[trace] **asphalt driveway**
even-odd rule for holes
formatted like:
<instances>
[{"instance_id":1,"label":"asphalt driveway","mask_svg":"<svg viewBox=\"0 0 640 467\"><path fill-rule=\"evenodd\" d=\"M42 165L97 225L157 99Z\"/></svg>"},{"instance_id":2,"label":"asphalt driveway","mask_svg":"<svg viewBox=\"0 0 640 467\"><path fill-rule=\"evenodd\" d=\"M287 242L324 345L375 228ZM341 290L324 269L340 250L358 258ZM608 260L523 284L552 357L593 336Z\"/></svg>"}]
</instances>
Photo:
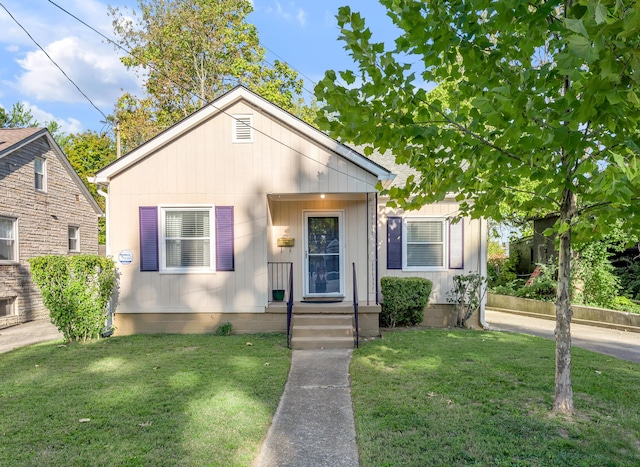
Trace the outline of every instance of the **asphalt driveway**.
<instances>
[{"instance_id":1,"label":"asphalt driveway","mask_svg":"<svg viewBox=\"0 0 640 467\"><path fill-rule=\"evenodd\" d=\"M572 346L590 350L618 358L640 363L640 333L619 331L607 328L571 323ZM490 324L491 329L529 334L551 339L555 339L554 333L555 321L495 311L488 308L485 313L485 321Z\"/></svg>"},{"instance_id":2,"label":"asphalt driveway","mask_svg":"<svg viewBox=\"0 0 640 467\"><path fill-rule=\"evenodd\" d=\"M17 348L36 343L59 339L63 339L63 336L49 320L38 320L6 328L0 329L0 354Z\"/></svg>"}]
</instances>

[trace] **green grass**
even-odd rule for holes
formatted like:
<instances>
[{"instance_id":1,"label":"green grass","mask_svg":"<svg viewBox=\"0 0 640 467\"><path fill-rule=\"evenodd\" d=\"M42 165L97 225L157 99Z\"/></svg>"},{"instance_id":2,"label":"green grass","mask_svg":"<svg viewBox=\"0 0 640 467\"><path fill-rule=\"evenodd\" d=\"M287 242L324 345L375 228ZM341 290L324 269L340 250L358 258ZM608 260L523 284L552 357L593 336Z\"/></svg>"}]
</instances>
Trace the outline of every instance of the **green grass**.
<instances>
[{"instance_id":1,"label":"green grass","mask_svg":"<svg viewBox=\"0 0 640 467\"><path fill-rule=\"evenodd\" d=\"M640 365L575 348L572 352L574 402L577 412L570 418L556 416L551 412L554 390L554 342L536 337L496 332L435 330L399 331L384 333L383 339L367 342L354 352L351 367L352 391L362 466L484 465L489 466L640 466Z\"/></svg>"},{"instance_id":2,"label":"green grass","mask_svg":"<svg viewBox=\"0 0 640 467\"><path fill-rule=\"evenodd\" d=\"M162 336L115 337L86 344L63 345L59 342L36 345L0 355L0 465L42 466L93 465L193 465L249 465L257 455L282 393L289 369L290 357L283 335L215 337L210 335Z\"/></svg>"}]
</instances>

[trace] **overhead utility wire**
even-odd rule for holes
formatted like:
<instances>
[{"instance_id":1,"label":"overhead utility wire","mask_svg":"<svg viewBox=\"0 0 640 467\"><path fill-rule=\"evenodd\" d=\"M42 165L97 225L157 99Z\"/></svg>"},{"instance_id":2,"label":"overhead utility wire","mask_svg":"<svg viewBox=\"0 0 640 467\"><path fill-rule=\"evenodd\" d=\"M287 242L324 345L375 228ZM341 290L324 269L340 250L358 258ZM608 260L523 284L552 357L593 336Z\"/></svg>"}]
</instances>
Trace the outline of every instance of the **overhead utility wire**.
<instances>
[{"instance_id":1,"label":"overhead utility wire","mask_svg":"<svg viewBox=\"0 0 640 467\"><path fill-rule=\"evenodd\" d=\"M286 59L285 59L280 56L275 52L268 47L263 43L262 45L266 50L270 52L279 59L281 60L289 66L290 66ZM299 70L298 71L295 67L291 67L310 82L314 84L318 84L316 82L307 76Z\"/></svg>"},{"instance_id":2,"label":"overhead utility wire","mask_svg":"<svg viewBox=\"0 0 640 467\"><path fill-rule=\"evenodd\" d=\"M66 73L52 58L46 51L31 35L23 26L9 11L2 2L0 5L20 28L21 28L34 43L45 55L60 71L66 78L87 100L107 121L107 117L79 87Z\"/></svg>"},{"instance_id":3,"label":"overhead utility wire","mask_svg":"<svg viewBox=\"0 0 640 467\"><path fill-rule=\"evenodd\" d=\"M106 36L76 16L57 4L52 0L47 0L52 4L100 36L126 53L131 55L131 51L122 46L110 38ZM245 125L269 139L310 160L317 161L299 150L268 134L263 131L244 122L241 122ZM211 107L225 115L236 121L240 121L240 120L223 109L220 108L211 102L208 102L206 105ZM179 83L173 83L193 96L203 101L201 97L194 92ZM148 67L160 73L166 78L172 81L171 78L162 71L152 66ZM349 175L348 173L337 168L332 168L337 172L344 175ZM346 147L351 151L357 154L359 154L350 147L338 142L340 144ZM329 168L328 164L319 163Z\"/></svg>"}]
</instances>

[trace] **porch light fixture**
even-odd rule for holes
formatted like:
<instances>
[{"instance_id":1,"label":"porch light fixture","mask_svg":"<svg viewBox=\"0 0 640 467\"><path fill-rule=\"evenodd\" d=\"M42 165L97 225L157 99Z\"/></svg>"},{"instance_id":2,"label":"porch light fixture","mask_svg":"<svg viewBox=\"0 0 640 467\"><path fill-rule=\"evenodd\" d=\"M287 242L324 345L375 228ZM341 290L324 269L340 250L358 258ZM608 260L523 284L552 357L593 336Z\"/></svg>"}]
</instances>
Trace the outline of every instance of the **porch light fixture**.
<instances>
[{"instance_id":1,"label":"porch light fixture","mask_svg":"<svg viewBox=\"0 0 640 467\"><path fill-rule=\"evenodd\" d=\"M321 195L320 193L320 198L323 199L325 198L325 194L323 192Z\"/></svg>"}]
</instances>

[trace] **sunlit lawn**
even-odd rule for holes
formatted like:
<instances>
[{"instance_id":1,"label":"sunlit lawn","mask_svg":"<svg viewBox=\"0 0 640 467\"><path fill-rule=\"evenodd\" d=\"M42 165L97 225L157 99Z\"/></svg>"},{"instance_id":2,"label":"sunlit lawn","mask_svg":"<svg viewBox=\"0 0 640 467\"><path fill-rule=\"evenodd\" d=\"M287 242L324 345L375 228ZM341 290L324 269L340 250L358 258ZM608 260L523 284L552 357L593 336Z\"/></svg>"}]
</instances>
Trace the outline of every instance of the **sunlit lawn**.
<instances>
[{"instance_id":1,"label":"sunlit lawn","mask_svg":"<svg viewBox=\"0 0 640 467\"><path fill-rule=\"evenodd\" d=\"M512 466L640 466L640 365L579 349L573 348L573 385L576 414L570 419L552 415L554 384L554 342L536 337L494 332L434 330L385 332L383 339L367 342L354 352L351 368L352 388L362 466L454 466L461 465Z\"/></svg>"},{"instance_id":2,"label":"sunlit lawn","mask_svg":"<svg viewBox=\"0 0 640 467\"><path fill-rule=\"evenodd\" d=\"M241 336L163 336L110 337L93 343L61 346L61 342L41 344L0 355L0 465L14 466L121 465L200 465L247 466L256 457L283 391L289 369L290 355L283 335Z\"/></svg>"}]
</instances>

